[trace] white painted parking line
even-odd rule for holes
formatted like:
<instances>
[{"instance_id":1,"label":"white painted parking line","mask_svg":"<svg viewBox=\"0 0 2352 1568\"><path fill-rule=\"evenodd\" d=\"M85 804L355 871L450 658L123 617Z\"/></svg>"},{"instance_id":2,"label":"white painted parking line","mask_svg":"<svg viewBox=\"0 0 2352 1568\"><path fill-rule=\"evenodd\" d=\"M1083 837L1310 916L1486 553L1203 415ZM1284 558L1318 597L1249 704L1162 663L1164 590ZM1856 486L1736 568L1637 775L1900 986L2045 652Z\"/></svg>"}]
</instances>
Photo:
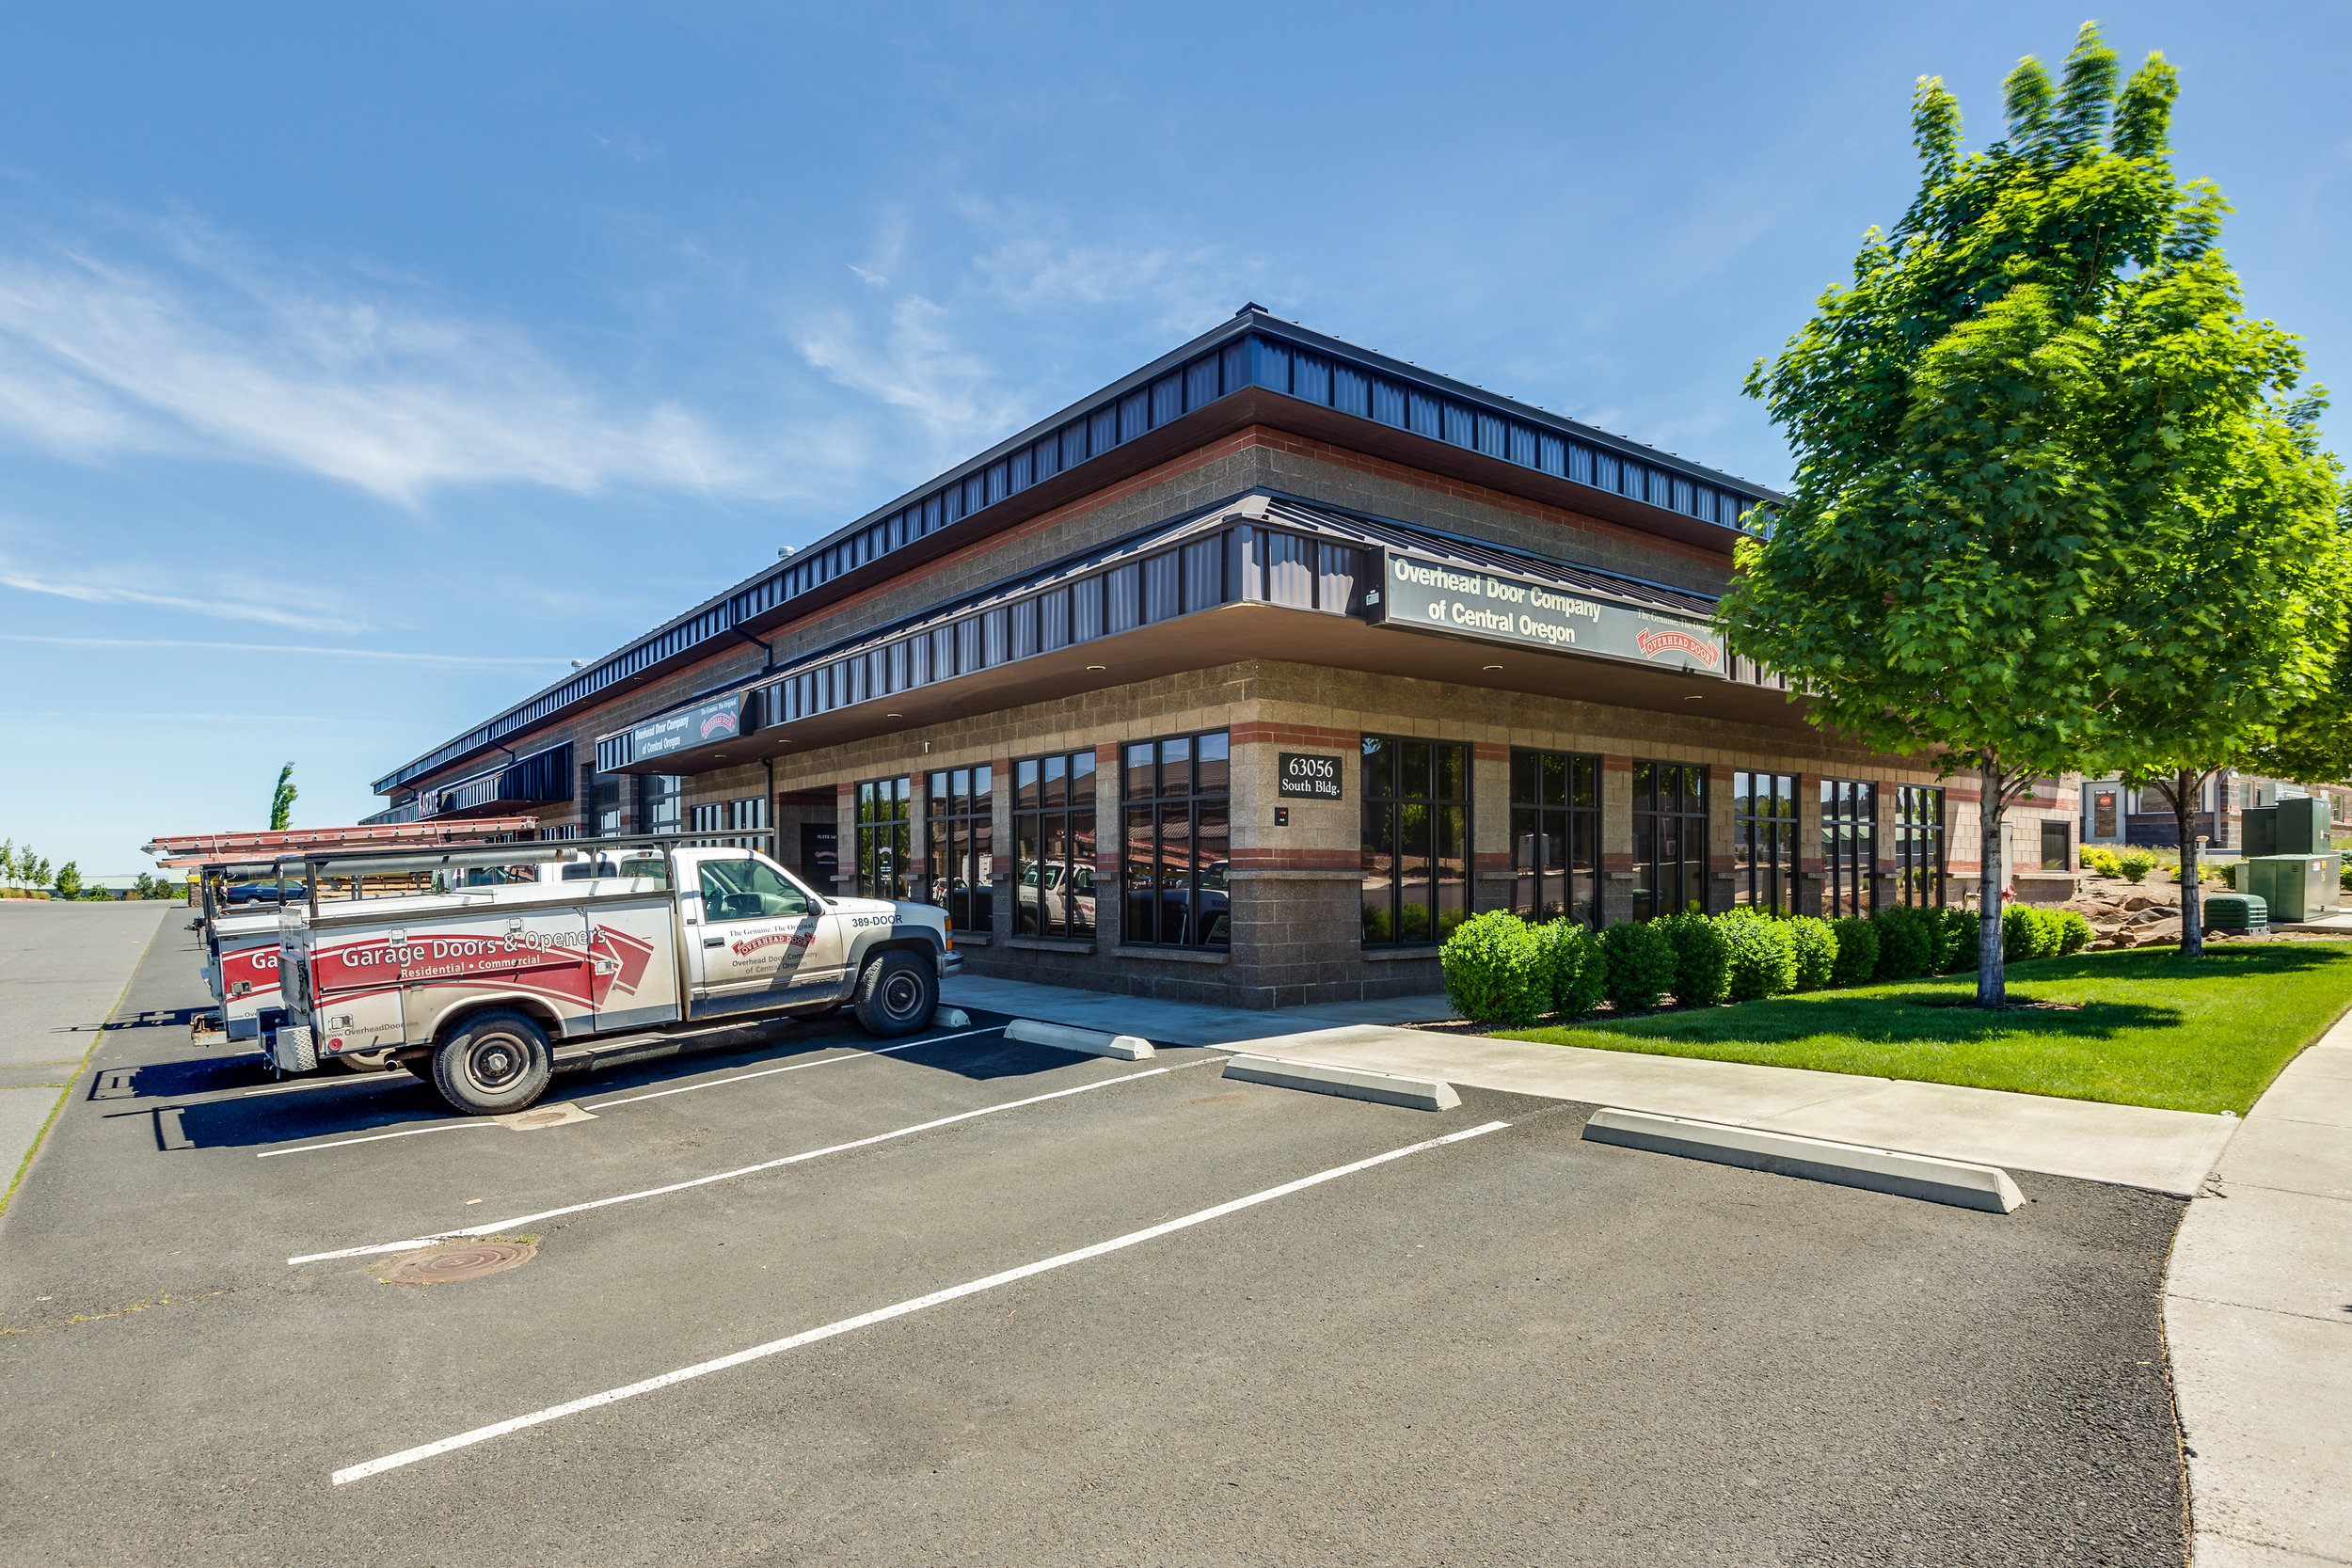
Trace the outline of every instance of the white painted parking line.
<instances>
[{"instance_id":1,"label":"white painted parking line","mask_svg":"<svg viewBox=\"0 0 2352 1568\"><path fill-rule=\"evenodd\" d=\"M259 1152L256 1158L266 1158L337 1148L436 1132L498 1125L490 1122L468 1119L437 1122L426 1126L389 1132Z\"/></svg>"},{"instance_id":2,"label":"white painted parking line","mask_svg":"<svg viewBox=\"0 0 2352 1568\"><path fill-rule=\"evenodd\" d=\"M1000 1032L998 1028L984 1028L907 1041L889 1047L854 1051L842 1055L827 1057L818 1061L794 1063L701 1083L682 1085L643 1094L597 1101L585 1108L595 1110L735 1084L776 1074L905 1051L918 1047L977 1035Z\"/></svg>"},{"instance_id":3,"label":"white painted parking line","mask_svg":"<svg viewBox=\"0 0 2352 1568\"><path fill-rule=\"evenodd\" d=\"M1183 1069L1179 1068L1154 1069L957 1114L900 1129L647 1190L587 1201L475 1226L390 1243L377 1243L290 1258L288 1265L412 1250L458 1238L492 1235L533 1223L704 1186L913 1135L984 1117ZM1207 1059L1183 1067L1209 1065Z\"/></svg>"},{"instance_id":4,"label":"white painted parking line","mask_svg":"<svg viewBox=\"0 0 2352 1568\"><path fill-rule=\"evenodd\" d=\"M742 1365L1133 1246L1414 1154L1508 1128L1509 1123L1498 1120L1332 1168L1105 1241L634 1383L475 1429L333 1472L331 1481L340 1486L532 1427Z\"/></svg>"},{"instance_id":5,"label":"white painted parking line","mask_svg":"<svg viewBox=\"0 0 2352 1568\"><path fill-rule=\"evenodd\" d=\"M746 1081L770 1075L896 1053L974 1035L998 1032L993 1029L976 1029L946 1036L930 1037L875 1050L862 1050L816 1061L796 1063L699 1084L688 1085L645 1094L598 1101L582 1109L595 1110ZM477 1123L468 1119L443 1122L400 1132L332 1141L262 1152L257 1158L325 1150ZM299 1085L247 1093L285 1093L287 1088L338 1086L330 1085ZM401 1074L398 1081L409 1082L407 1075Z\"/></svg>"}]
</instances>

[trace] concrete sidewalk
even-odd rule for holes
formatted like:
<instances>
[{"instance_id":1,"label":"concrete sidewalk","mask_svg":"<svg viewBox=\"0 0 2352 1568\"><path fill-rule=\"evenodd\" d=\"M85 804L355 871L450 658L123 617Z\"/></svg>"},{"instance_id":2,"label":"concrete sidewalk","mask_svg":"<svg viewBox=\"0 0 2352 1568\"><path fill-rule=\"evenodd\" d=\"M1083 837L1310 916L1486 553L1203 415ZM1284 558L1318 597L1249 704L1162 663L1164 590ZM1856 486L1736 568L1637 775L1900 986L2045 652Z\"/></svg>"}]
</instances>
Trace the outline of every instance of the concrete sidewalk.
<instances>
[{"instance_id":1,"label":"concrete sidewalk","mask_svg":"<svg viewBox=\"0 0 2352 1568\"><path fill-rule=\"evenodd\" d=\"M2298 1568L2352 1562L2352 1019L2346 1019L2292 1063L2260 1100L2221 1155L2212 1180L2190 1205L2174 1244L2163 1312L2178 1409L2188 1451L2195 1568Z\"/></svg>"},{"instance_id":2,"label":"concrete sidewalk","mask_svg":"<svg viewBox=\"0 0 2352 1568\"><path fill-rule=\"evenodd\" d=\"M1266 1012L1154 1001L1019 982L957 979L946 990L961 1005L1139 1035L1167 1043L1249 1047L1265 1054L1447 1080L1459 1085L1709 1119L2189 1196L2203 1183L2238 1124L2233 1118L1890 1079L1409 1030L1388 1025L1450 1015L1441 997Z\"/></svg>"},{"instance_id":3,"label":"concrete sidewalk","mask_svg":"<svg viewBox=\"0 0 2352 1568\"><path fill-rule=\"evenodd\" d=\"M68 1085L72 1084L123 993L135 968L167 917L189 918L185 906L160 901L77 902L0 900L0 1196L5 1196Z\"/></svg>"}]
</instances>

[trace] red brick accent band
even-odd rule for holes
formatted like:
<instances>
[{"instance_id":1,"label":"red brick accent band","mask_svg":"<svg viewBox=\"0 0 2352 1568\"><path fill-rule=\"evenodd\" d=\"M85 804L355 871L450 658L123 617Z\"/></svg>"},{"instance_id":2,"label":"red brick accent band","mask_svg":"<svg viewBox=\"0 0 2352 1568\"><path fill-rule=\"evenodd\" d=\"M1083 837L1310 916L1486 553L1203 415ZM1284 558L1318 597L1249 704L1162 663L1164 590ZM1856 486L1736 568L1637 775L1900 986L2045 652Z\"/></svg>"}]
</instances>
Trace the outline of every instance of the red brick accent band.
<instances>
[{"instance_id":1,"label":"red brick accent band","mask_svg":"<svg viewBox=\"0 0 2352 1568\"><path fill-rule=\"evenodd\" d=\"M1355 750L1360 746L1362 732L1254 721L1232 725L1229 732L1233 745L1268 744L1304 745Z\"/></svg>"}]
</instances>

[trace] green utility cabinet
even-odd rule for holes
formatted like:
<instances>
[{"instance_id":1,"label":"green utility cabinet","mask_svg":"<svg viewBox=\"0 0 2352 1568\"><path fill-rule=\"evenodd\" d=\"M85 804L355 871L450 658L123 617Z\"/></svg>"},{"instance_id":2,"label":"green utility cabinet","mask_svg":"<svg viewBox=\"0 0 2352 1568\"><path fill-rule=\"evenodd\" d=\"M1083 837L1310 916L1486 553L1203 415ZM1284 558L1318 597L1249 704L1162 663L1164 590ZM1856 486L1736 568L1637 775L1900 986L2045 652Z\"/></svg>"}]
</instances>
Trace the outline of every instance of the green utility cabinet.
<instances>
[{"instance_id":1,"label":"green utility cabinet","mask_svg":"<svg viewBox=\"0 0 2352 1568\"><path fill-rule=\"evenodd\" d=\"M2242 813L2243 852L2249 857L2324 854L2332 849L2332 821L2330 801L2322 796L2282 800L2272 806L2248 808Z\"/></svg>"},{"instance_id":2,"label":"green utility cabinet","mask_svg":"<svg viewBox=\"0 0 2352 1568\"><path fill-rule=\"evenodd\" d=\"M2211 895L2203 901L2203 924L2206 929L2248 931L2252 934L2266 931L2268 920L2267 909L2264 899L2248 894L2227 893Z\"/></svg>"},{"instance_id":3,"label":"green utility cabinet","mask_svg":"<svg viewBox=\"0 0 2352 1568\"><path fill-rule=\"evenodd\" d=\"M2340 905L2339 855L2332 853L2257 856L2242 863L2237 880L2237 891L2264 900L2272 922L2301 923L2337 911Z\"/></svg>"}]
</instances>

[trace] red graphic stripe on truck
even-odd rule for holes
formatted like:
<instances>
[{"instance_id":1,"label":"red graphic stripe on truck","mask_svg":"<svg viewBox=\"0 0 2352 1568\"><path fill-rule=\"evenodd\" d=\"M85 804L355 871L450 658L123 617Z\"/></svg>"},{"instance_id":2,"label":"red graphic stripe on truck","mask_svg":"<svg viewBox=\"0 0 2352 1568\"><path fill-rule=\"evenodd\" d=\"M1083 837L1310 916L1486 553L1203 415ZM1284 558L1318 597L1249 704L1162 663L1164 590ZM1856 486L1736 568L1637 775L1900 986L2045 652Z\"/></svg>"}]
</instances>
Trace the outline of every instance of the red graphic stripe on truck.
<instances>
[{"instance_id":1,"label":"red graphic stripe on truck","mask_svg":"<svg viewBox=\"0 0 2352 1568\"><path fill-rule=\"evenodd\" d=\"M633 995L655 952L653 945L621 931L600 928L589 933L532 931L488 933L451 930L413 936L401 944L381 937L317 949L312 956L313 987L317 995L346 997L358 990L377 991L420 982L493 977L513 984L528 974L531 989L593 1007L602 1007L612 990Z\"/></svg>"},{"instance_id":2,"label":"red graphic stripe on truck","mask_svg":"<svg viewBox=\"0 0 2352 1568\"><path fill-rule=\"evenodd\" d=\"M237 1001L278 994L280 985L278 970L279 953L276 946L262 946L223 952L220 964L223 997ZM233 989L239 983L246 983L249 990L241 996Z\"/></svg>"}]
</instances>

